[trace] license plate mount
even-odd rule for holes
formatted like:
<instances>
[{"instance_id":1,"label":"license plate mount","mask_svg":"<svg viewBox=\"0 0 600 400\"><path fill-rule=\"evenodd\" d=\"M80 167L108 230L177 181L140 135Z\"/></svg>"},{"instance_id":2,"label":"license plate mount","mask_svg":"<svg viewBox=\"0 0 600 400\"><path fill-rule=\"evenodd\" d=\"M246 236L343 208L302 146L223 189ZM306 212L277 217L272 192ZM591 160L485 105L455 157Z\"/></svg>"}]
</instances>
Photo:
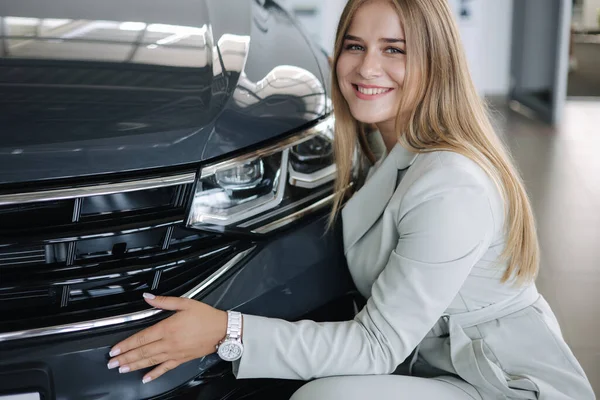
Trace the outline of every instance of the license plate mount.
<instances>
[{"instance_id":1,"label":"license plate mount","mask_svg":"<svg viewBox=\"0 0 600 400\"><path fill-rule=\"evenodd\" d=\"M22 393L18 394L0 395L0 400L41 400L40 394L36 392L34 393Z\"/></svg>"},{"instance_id":2,"label":"license plate mount","mask_svg":"<svg viewBox=\"0 0 600 400\"><path fill-rule=\"evenodd\" d=\"M0 400L55 400L52 378L50 369L44 364L26 364L7 366L0 367Z\"/></svg>"}]
</instances>

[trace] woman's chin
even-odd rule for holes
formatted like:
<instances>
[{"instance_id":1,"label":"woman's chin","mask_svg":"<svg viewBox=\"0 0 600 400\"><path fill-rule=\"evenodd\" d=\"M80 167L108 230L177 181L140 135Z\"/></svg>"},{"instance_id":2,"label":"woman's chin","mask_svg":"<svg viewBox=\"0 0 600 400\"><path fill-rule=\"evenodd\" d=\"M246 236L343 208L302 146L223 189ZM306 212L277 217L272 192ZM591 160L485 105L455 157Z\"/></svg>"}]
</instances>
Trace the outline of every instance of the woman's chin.
<instances>
[{"instance_id":1,"label":"woman's chin","mask_svg":"<svg viewBox=\"0 0 600 400\"><path fill-rule=\"evenodd\" d=\"M358 105L350 108L351 115L358 121L362 123L369 124L377 124L395 118L395 113L390 111L386 106L386 110L378 109L370 105Z\"/></svg>"},{"instance_id":2,"label":"woman's chin","mask_svg":"<svg viewBox=\"0 0 600 400\"><path fill-rule=\"evenodd\" d=\"M352 116L359 122L366 124L376 124L382 121L380 118L375 118L371 115L364 113L352 113Z\"/></svg>"}]
</instances>

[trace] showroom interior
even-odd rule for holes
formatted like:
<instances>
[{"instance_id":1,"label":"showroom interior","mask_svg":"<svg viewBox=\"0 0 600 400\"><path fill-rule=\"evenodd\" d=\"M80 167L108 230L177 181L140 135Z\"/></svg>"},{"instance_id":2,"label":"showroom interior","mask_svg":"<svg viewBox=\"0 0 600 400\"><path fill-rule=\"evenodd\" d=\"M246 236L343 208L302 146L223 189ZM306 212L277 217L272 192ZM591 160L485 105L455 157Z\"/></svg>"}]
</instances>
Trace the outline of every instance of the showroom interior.
<instances>
[{"instance_id":1,"label":"showroom interior","mask_svg":"<svg viewBox=\"0 0 600 400\"><path fill-rule=\"evenodd\" d=\"M326 55L332 55L336 28L346 0L221 0L176 0L171 3L149 0L142 12L135 0L106 0L106 7L81 0L17 0L0 0L0 171L0 310L8 317L0 321L0 400L135 399L255 399L270 393L285 399L298 387L249 381L235 387L231 371L209 355L175 373L159 386L141 385L142 374L118 382L105 367L110 346L151 321L159 321L164 313L150 311L140 297L143 289L206 301L214 305L289 319L352 315L360 304L348 291L349 277L337 278L344 263L329 251L343 252L340 236L324 236L323 210L330 200L335 170L331 156L321 170L300 171L300 141L317 134L332 138L331 104L324 94L329 75ZM600 193L600 0L450 0L478 94L486 100L495 130L510 151L532 202L542 259L536 285L556 315L564 337L598 395L600 387ZM244 202L230 197L236 182L229 174L232 166L271 182L274 195L255 209L244 210ZM206 204L216 198L232 203L236 212L211 212ZM121 269L129 274L101 273L102 268ZM200 188L217 189L225 188L216 194L204 194ZM46 285L28 288L27 279ZM68 364L69 376L55 372ZM290 264L290 270L277 270L278 263ZM102 364L96 375L85 368ZM268 197L261 192L249 202ZM27 266L31 271L17 270L17 264ZM187 395L200 387L202 395ZM210 20L196 17L210 12ZM281 132L295 132L284 140ZM154 256L164 264L150 264ZM340 284L328 292L332 280ZM293 248L301 240L304 248Z\"/></svg>"}]
</instances>

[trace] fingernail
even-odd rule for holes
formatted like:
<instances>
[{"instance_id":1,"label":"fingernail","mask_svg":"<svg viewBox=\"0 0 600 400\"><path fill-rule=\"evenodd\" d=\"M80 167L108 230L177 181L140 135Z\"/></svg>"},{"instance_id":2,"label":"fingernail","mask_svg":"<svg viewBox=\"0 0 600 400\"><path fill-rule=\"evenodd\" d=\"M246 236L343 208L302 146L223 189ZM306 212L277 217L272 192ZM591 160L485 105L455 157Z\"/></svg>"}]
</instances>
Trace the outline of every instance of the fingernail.
<instances>
[{"instance_id":1,"label":"fingernail","mask_svg":"<svg viewBox=\"0 0 600 400\"><path fill-rule=\"evenodd\" d=\"M119 361L115 360L110 362L109 362L107 366L108 366L108 369L113 369L119 366Z\"/></svg>"},{"instance_id":2,"label":"fingernail","mask_svg":"<svg viewBox=\"0 0 600 400\"><path fill-rule=\"evenodd\" d=\"M153 379L150 377L144 377L142 382L144 383L142 384L145 384L151 381Z\"/></svg>"},{"instance_id":3,"label":"fingernail","mask_svg":"<svg viewBox=\"0 0 600 400\"><path fill-rule=\"evenodd\" d=\"M112 350L109 353L110 356L113 357L118 356L121 352L121 350L117 348Z\"/></svg>"},{"instance_id":4,"label":"fingernail","mask_svg":"<svg viewBox=\"0 0 600 400\"><path fill-rule=\"evenodd\" d=\"M121 374L130 372L130 367L126 366L119 368L119 373L121 373Z\"/></svg>"},{"instance_id":5,"label":"fingernail","mask_svg":"<svg viewBox=\"0 0 600 400\"><path fill-rule=\"evenodd\" d=\"M156 296L150 293L143 293L143 296L144 298L152 300L156 298Z\"/></svg>"}]
</instances>

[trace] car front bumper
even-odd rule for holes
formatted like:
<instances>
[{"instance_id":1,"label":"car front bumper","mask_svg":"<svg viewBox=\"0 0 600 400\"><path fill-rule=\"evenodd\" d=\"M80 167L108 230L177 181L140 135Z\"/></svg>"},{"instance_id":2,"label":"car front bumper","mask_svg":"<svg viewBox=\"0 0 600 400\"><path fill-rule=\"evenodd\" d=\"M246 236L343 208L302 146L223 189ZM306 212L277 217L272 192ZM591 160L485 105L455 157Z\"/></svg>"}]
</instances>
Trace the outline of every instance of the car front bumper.
<instances>
[{"instance_id":1,"label":"car front bumper","mask_svg":"<svg viewBox=\"0 0 600 400\"><path fill-rule=\"evenodd\" d=\"M221 393L232 393L232 385L237 385L230 372L231 368L219 360L214 354L182 365L153 382L142 384L143 370L120 375L117 370L107 370L108 351L114 344L168 316L165 311L142 320L74 332L0 342L0 394L37 391L43 394L45 399L69 400L73 399L134 400L156 398L182 398L187 393L191 398L208 399L226 398ZM324 319L346 318L349 314L336 307L322 307L352 296L355 291L345 263L339 229L325 233L325 215L321 214L257 243L255 248L241 261L195 298L221 309L235 309L244 313L295 320L307 316ZM240 384L240 390L258 391L256 384Z\"/></svg>"}]
</instances>

